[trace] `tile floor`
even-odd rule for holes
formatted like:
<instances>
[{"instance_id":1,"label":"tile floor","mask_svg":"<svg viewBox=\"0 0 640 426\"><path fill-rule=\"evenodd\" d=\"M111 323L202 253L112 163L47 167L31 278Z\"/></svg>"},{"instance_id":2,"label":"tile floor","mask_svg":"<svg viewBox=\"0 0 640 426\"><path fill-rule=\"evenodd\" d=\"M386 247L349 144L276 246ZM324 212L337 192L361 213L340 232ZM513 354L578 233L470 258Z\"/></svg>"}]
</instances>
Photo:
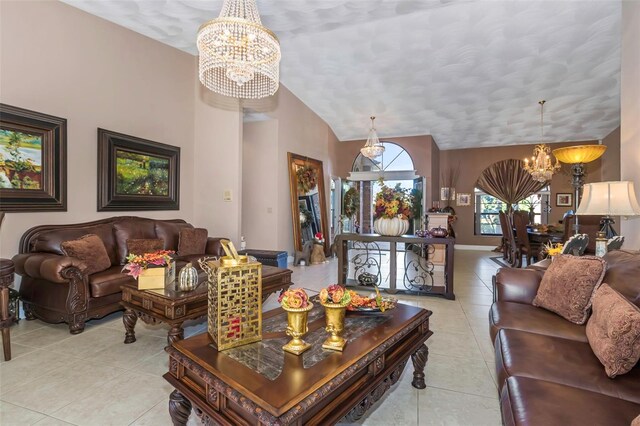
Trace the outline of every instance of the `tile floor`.
<instances>
[{"instance_id":1,"label":"tile floor","mask_svg":"<svg viewBox=\"0 0 640 426\"><path fill-rule=\"evenodd\" d=\"M160 377L167 371L168 358L163 350L167 331L164 326L146 326L140 320L136 328L137 343L123 345L124 333L120 312L99 320L89 322L84 333L74 336L70 335L66 325L50 325L37 320L29 322L23 320L11 329L13 360L0 363L0 424L4 426L15 425L171 425L168 409L168 396L173 388ZM489 336L487 315L492 298L491 279L498 265L489 258L493 252L455 251L455 302L431 297L398 296L402 302L433 310L431 324L435 334L427 341L430 351L426 372L427 389L416 390L410 385L413 369L409 362L401 379L376 405L360 423L367 425L501 425L493 362L494 356ZM337 261L323 265L294 268L293 280L296 285L315 291L335 281L337 274ZM202 321L189 324L185 331L187 336L205 331L207 325ZM273 307L276 303L273 298L266 303ZM193 415L189 424L198 425Z\"/></svg>"}]
</instances>

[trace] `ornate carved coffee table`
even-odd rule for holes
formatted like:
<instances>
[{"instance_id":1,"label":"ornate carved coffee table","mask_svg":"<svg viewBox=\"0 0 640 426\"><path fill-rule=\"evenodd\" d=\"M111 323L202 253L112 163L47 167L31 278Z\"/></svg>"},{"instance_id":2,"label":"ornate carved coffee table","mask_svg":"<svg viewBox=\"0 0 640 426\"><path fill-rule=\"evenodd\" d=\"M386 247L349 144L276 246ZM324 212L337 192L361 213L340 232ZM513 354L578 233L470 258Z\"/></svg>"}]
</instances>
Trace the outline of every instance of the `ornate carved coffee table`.
<instances>
[{"instance_id":1,"label":"ornate carved coffee table","mask_svg":"<svg viewBox=\"0 0 640 426\"><path fill-rule=\"evenodd\" d=\"M184 338L183 322L189 320L207 317L207 281L206 274L202 273L199 276L199 284L195 290L188 292L177 291L173 285L159 290L138 290L136 283L122 285L122 305L125 309L123 320L126 332L124 343L128 344L136 341L134 328L138 318L149 324L166 323L171 326L167 339L169 345L176 341ZM262 290L263 300L276 291L287 289L291 284L291 270L262 265Z\"/></svg>"},{"instance_id":2,"label":"ornate carved coffee table","mask_svg":"<svg viewBox=\"0 0 640 426\"><path fill-rule=\"evenodd\" d=\"M281 425L334 424L344 417L349 422L355 421L399 379L410 356L414 364L413 386L420 389L425 388L424 371L429 352L424 342L433 334L429 327L430 311L401 304L395 309L380 315L347 314L344 336L348 342L342 353L322 349L322 342L327 336L323 309L318 303L309 314L309 332L303 339L312 344L312 348L300 356L286 353L280 348L291 338L285 335L286 315L280 308L263 314L263 341L219 352L211 346L212 339L205 333L181 340L166 348L170 356L169 371L163 377L177 389L170 395L169 410L174 425L185 425L193 408L205 424L240 425Z\"/></svg>"}]
</instances>

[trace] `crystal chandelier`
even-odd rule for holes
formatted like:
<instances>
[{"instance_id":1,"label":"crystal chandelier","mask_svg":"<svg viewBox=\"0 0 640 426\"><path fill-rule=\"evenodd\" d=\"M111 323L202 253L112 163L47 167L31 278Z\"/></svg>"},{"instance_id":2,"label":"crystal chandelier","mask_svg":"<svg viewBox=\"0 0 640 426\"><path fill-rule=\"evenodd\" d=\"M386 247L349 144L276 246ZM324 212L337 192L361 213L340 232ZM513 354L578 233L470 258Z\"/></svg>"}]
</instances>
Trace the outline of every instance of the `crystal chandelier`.
<instances>
[{"instance_id":1,"label":"crystal chandelier","mask_svg":"<svg viewBox=\"0 0 640 426\"><path fill-rule=\"evenodd\" d=\"M225 0L219 17L202 25L198 31L197 44L199 55L199 78L203 85L212 91L235 98L256 99L272 95L277 91L279 84L279 64L281 56L279 41L275 34L262 25L255 0Z\"/></svg>"},{"instance_id":2,"label":"crystal chandelier","mask_svg":"<svg viewBox=\"0 0 640 426\"><path fill-rule=\"evenodd\" d=\"M531 165L527 157L524 161L524 169L531 174L534 179L540 182L545 182L551 180L553 174L561 168L559 162L556 158L555 166L552 162L551 157L551 151L549 147L543 143L544 138L543 129L543 108L546 101L542 99L539 103L541 108L540 111L540 127L541 137L540 144L536 145L534 149L534 154L531 158Z\"/></svg>"},{"instance_id":3,"label":"crystal chandelier","mask_svg":"<svg viewBox=\"0 0 640 426\"><path fill-rule=\"evenodd\" d=\"M373 160L383 154L385 148L379 140L374 124L375 116L370 117L371 121L371 128L365 146L360 150L363 156Z\"/></svg>"}]
</instances>

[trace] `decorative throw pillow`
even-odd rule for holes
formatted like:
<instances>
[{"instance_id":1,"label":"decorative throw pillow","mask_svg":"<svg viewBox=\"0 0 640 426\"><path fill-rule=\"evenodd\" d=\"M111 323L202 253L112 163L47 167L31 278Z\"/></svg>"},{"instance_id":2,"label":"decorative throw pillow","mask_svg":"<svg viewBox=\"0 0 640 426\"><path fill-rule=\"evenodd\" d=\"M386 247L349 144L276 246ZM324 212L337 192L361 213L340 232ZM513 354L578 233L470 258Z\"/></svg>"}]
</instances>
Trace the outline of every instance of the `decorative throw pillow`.
<instances>
[{"instance_id":1,"label":"decorative throw pillow","mask_svg":"<svg viewBox=\"0 0 640 426\"><path fill-rule=\"evenodd\" d=\"M181 256L203 254L205 253L207 243L208 231L203 228L195 228L191 229L182 229L179 234L178 255Z\"/></svg>"},{"instance_id":2,"label":"decorative throw pillow","mask_svg":"<svg viewBox=\"0 0 640 426\"><path fill-rule=\"evenodd\" d=\"M106 270L112 265L103 242L96 234L87 234L75 240L68 240L61 243L61 249L66 256L72 257L83 261L87 266L85 273L88 275Z\"/></svg>"},{"instance_id":3,"label":"decorative throw pillow","mask_svg":"<svg viewBox=\"0 0 640 426\"><path fill-rule=\"evenodd\" d=\"M640 426L640 415L639 415L634 419L633 419L630 426Z\"/></svg>"},{"instance_id":4,"label":"decorative throw pillow","mask_svg":"<svg viewBox=\"0 0 640 426\"><path fill-rule=\"evenodd\" d=\"M586 333L588 341L594 353L603 365L608 376L612 378L630 371L640 359L640 309L606 284L602 284L596 292L593 301L593 313L586 325Z\"/></svg>"},{"instance_id":5,"label":"decorative throw pillow","mask_svg":"<svg viewBox=\"0 0 640 426\"><path fill-rule=\"evenodd\" d=\"M163 249L164 245L164 241L161 239L129 239L126 241L127 245L127 253L129 254L133 253L137 255L142 255L142 254L155 252Z\"/></svg>"},{"instance_id":6,"label":"decorative throw pillow","mask_svg":"<svg viewBox=\"0 0 640 426\"><path fill-rule=\"evenodd\" d=\"M534 306L541 307L556 313L575 324L584 324L588 318L593 296L597 288L601 283L606 271L606 262L599 257L591 256L583 256L559 255L550 265L543 277L533 302Z\"/></svg>"}]
</instances>

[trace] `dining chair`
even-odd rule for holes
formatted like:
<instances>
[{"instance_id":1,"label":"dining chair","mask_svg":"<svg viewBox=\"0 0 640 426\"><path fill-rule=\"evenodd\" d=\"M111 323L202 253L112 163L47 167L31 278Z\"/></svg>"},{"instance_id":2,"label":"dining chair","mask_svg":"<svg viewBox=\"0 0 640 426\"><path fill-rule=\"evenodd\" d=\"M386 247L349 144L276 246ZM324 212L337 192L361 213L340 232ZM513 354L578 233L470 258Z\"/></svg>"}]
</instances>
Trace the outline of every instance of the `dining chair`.
<instances>
[{"instance_id":1,"label":"dining chair","mask_svg":"<svg viewBox=\"0 0 640 426\"><path fill-rule=\"evenodd\" d=\"M502 232L501 245L502 250L503 254L503 259L511 262L510 254L511 248L509 238L509 234L513 234L512 227L509 225L507 216L504 211L499 211L499 220Z\"/></svg>"},{"instance_id":2,"label":"dining chair","mask_svg":"<svg viewBox=\"0 0 640 426\"><path fill-rule=\"evenodd\" d=\"M527 266L531 265L534 258L537 260L539 256L540 245L533 245L530 243L527 229L527 225L529 222L529 217L527 212L519 211L513 212L513 222L516 233L516 243L519 255L516 263L518 268L522 266L522 256L526 256Z\"/></svg>"},{"instance_id":3,"label":"dining chair","mask_svg":"<svg viewBox=\"0 0 640 426\"><path fill-rule=\"evenodd\" d=\"M579 229L579 234L587 234L589 237L589 242L585 252L588 254L595 254L595 243L597 235L601 228L600 222L601 218L600 216L590 215L580 215L578 219ZM575 215L568 215L563 219L564 233L563 241L567 242L573 234L573 228L575 221Z\"/></svg>"}]
</instances>

